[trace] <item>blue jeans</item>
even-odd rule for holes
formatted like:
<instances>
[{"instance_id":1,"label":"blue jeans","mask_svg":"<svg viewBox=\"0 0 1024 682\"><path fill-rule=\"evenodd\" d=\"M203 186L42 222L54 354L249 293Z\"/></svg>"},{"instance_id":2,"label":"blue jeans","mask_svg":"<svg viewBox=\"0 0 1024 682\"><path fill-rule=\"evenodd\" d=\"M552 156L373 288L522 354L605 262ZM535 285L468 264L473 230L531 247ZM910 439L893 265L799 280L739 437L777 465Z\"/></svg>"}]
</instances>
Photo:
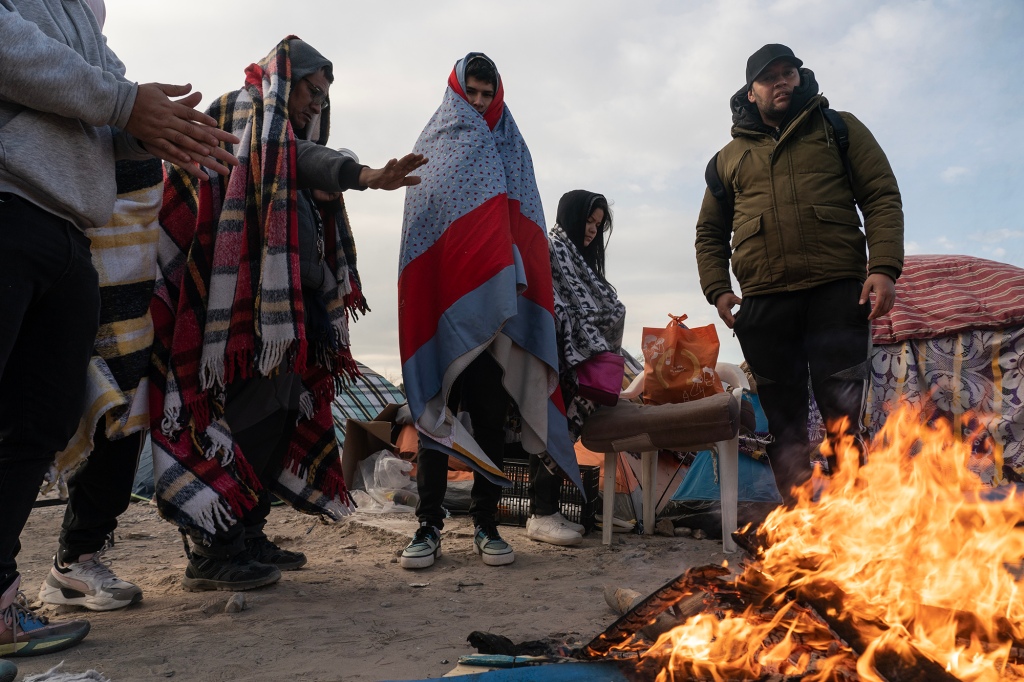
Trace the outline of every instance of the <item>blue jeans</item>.
<instances>
[{"instance_id":1,"label":"blue jeans","mask_svg":"<svg viewBox=\"0 0 1024 682\"><path fill-rule=\"evenodd\" d=\"M19 539L44 476L58 451L63 450L77 429L84 406L87 368L92 354L99 318L98 276L92 264L88 238L73 225L16 196L0 192L0 502L0 591L12 582L16 573L15 558L20 549Z\"/></svg>"}]
</instances>

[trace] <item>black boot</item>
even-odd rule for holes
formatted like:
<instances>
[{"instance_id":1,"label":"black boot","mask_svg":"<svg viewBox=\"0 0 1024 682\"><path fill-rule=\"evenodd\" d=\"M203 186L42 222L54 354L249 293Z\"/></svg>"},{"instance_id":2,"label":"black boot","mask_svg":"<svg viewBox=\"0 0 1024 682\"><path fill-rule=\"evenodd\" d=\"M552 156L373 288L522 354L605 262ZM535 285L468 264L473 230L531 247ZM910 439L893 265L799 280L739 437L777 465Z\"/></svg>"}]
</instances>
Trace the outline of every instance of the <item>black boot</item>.
<instances>
[{"instance_id":1,"label":"black boot","mask_svg":"<svg viewBox=\"0 0 1024 682\"><path fill-rule=\"evenodd\" d=\"M183 588L190 591L207 591L211 590L238 591L253 589L275 583L280 580L281 572L276 566L259 563L253 560L245 549L231 553L223 547L207 546L193 539L194 545L190 551L184 531L182 531L186 554L189 560L182 582Z\"/></svg>"},{"instance_id":2,"label":"black boot","mask_svg":"<svg viewBox=\"0 0 1024 682\"><path fill-rule=\"evenodd\" d=\"M303 553L286 550L281 548L264 536L245 538L246 552L256 562L277 567L281 571L297 570L307 563L307 558Z\"/></svg>"}]
</instances>

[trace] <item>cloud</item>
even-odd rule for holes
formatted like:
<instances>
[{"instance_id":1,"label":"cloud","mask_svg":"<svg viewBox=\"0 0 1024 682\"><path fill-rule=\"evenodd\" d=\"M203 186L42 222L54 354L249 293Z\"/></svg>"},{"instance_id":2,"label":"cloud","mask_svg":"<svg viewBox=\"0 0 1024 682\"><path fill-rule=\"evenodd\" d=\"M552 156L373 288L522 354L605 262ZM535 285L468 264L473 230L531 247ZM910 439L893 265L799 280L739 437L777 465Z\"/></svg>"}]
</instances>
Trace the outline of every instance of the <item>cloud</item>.
<instances>
[{"instance_id":1,"label":"cloud","mask_svg":"<svg viewBox=\"0 0 1024 682\"><path fill-rule=\"evenodd\" d=\"M960 166L951 166L943 170L940 176L943 181L948 184L954 184L966 177L968 177L973 174L970 169Z\"/></svg>"}]
</instances>

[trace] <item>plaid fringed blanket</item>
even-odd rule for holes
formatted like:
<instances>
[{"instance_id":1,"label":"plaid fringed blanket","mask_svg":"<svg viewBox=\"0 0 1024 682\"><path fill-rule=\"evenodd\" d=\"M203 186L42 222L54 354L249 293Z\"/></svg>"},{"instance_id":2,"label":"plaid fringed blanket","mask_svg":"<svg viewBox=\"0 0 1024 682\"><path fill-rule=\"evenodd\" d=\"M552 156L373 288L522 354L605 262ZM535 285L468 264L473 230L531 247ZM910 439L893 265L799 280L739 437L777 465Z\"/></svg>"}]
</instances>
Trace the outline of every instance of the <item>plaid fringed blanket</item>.
<instances>
[{"instance_id":1,"label":"plaid fringed blanket","mask_svg":"<svg viewBox=\"0 0 1024 682\"><path fill-rule=\"evenodd\" d=\"M78 429L65 450L56 456L56 473L66 477L83 463L94 448L94 436L98 428L103 428L107 438L113 440L148 428L148 374L153 331L149 308L156 272L156 253L159 231L157 216L161 205L163 176L160 160L120 161L116 167L118 195L111 222L103 227L87 229L86 234L91 242L92 261L99 275L101 303L99 327L93 355L88 370L86 407Z\"/></svg>"},{"instance_id":2,"label":"plaid fringed blanket","mask_svg":"<svg viewBox=\"0 0 1024 682\"><path fill-rule=\"evenodd\" d=\"M490 352L504 370L504 385L522 415L522 441L525 451L551 458L577 485L581 485L558 383L558 350L553 313L553 293L544 218L529 151L504 101L501 82L489 110L482 116L465 100L465 66L474 53L456 63L441 105L418 138L414 150L430 159L421 171L422 183L407 190L400 261L399 290L399 335L405 389L417 428L438 450L460 459L495 482L507 484L507 480L444 404L452 384L463 369L482 352Z\"/></svg>"},{"instance_id":3,"label":"plaid fringed blanket","mask_svg":"<svg viewBox=\"0 0 1024 682\"><path fill-rule=\"evenodd\" d=\"M180 525L209 534L226 527L255 504L259 484L224 419L224 386L237 379L292 370L302 376L301 416L274 492L299 510L338 517L348 512L349 506L329 404L342 381L358 372L349 351L348 316L367 311L355 267L355 248L342 203L324 217L327 263L334 277L327 277L318 295L327 315L312 341L306 335L308 311L304 309L299 271L295 137L287 115L291 68L287 38L262 61L247 68L245 87L218 99L207 112L242 140L233 151L240 163L226 179L214 176L200 184L181 170L167 166L158 260L160 276L151 308L156 332L151 390L151 405L156 493L161 514Z\"/></svg>"}]
</instances>

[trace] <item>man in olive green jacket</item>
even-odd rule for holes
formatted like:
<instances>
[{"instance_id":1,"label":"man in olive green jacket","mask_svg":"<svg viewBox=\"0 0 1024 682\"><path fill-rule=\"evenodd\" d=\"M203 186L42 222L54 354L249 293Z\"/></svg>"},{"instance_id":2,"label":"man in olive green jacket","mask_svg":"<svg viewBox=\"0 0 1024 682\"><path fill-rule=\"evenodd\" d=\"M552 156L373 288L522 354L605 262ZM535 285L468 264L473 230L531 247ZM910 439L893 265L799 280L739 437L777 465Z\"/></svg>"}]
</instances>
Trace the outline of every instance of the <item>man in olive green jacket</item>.
<instances>
[{"instance_id":1,"label":"man in olive green jacket","mask_svg":"<svg viewBox=\"0 0 1024 682\"><path fill-rule=\"evenodd\" d=\"M767 449L779 489L787 503L794 501L793 487L807 482L811 473L807 428L808 376L827 429L827 455L844 435L853 437L859 448L870 339L870 320L890 311L903 261L903 211L898 185L885 155L867 128L848 112L839 114L848 133L848 148L842 149L836 129L828 119L828 103L820 93L812 72L784 45L768 44L748 58L745 84L731 99L733 140L716 155L708 169L709 180L696 229L697 260L702 290L728 327L733 328L757 382L759 395L775 440ZM743 299L734 294L729 271L730 259ZM864 232L856 207L864 215ZM716 198L713 177L720 181Z\"/></svg>"}]
</instances>

